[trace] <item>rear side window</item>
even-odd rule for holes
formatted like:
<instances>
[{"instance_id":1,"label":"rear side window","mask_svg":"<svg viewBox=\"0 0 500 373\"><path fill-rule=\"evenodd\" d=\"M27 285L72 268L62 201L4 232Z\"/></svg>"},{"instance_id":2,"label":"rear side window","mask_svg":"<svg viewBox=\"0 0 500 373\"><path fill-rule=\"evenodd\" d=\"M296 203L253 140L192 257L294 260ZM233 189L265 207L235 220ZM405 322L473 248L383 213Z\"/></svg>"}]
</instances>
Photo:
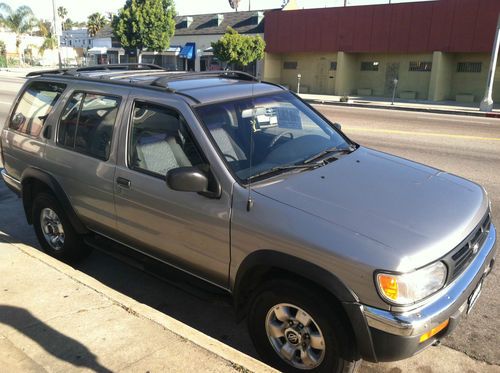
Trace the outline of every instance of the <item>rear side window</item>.
<instances>
[{"instance_id":1,"label":"rear side window","mask_svg":"<svg viewBox=\"0 0 500 373\"><path fill-rule=\"evenodd\" d=\"M22 95L10 120L9 124L9 128L19 132L33 136L39 136L45 121L54 106L60 97L66 86L65 84L39 81L30 83Z\"/></svg>"},{"instance_id":2,"label":"rear side window","mask_svg":"<svg viewBox=\"0 0 500 373\"><path fill-rule=\"evenodd\" d=\"M104 160L109 158L111 142L118 109L120 104L120 98L114 96L110 96L91 93L77 92L72 95L63 111L59 124L58 143L75 151L95 157Z\"/></svg>"}]
</instances>

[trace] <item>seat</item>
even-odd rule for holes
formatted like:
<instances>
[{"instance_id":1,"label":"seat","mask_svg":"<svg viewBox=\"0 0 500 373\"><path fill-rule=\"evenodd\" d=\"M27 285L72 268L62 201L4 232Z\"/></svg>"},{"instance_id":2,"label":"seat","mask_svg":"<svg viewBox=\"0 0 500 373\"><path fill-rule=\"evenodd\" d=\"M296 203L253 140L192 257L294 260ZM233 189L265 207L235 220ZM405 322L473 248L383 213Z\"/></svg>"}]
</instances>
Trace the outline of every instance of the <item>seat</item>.
<instances>
[{"instance_id":1,"label":"seat","mask_svg":"<svg viewBox=\"0 0 500 373\"><path fill-rule=\"evenodd\" d=\"M191 163L185 154L182 148L174 136L165 137L164 133L155 133L145 131L140 134L137 140L133 162L136 167L159 174L165 175L169 170L180 167L190 167Z\"/></svg>"},{"instance_id":2,"label":"seat","mask_svg":"<svg viewBox=\"0 0 500 373\"><path fill-rule=\"evenodd\" d=\"M210 131L212 136L223 154L229 162L234 161L239 161L246 160L247 158L244 152L228 133L224 128L219 127Z\"/></svg>"}]
</instances>

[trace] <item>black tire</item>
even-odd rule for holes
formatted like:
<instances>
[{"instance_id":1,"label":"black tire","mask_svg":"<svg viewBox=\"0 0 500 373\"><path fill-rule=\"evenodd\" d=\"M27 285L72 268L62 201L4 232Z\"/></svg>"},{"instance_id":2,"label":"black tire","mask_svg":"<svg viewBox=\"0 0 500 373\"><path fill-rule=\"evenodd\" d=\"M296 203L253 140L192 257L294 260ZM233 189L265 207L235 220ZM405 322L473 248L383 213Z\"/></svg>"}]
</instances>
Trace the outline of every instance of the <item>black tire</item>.
<instances>
[{"instance_id":1,"label":"black tire","mask_svg":"<svg viewBox=\"0 0 500 373\"><path fill-rule=\"evenodd\" d=\"M350 373L355 372L361 363L349 323L336 301L328 302L329 297L321 291L317 291L288 280L273 280L260 287L256 292L251 302L247 319L249 332L256 350L264 361L283 372L307 372ZM309 314L322 332L325 346L323 359L319 365L312 369L297 368L286 361L276 352L269 339L266 330L266 317L271 308L279 304L291 304L299 307Z\"/></svg>"},{"instance_id":2,"label":"black tire","mask_svg":"<svg viewBox=\"0 0 500 373\"><path fill-rule=\"evenodd\" d=\"M58 202L51 194L45 193L38 193L33 202L32 219L36 235L43 250L48 254L62 261L69 263L75 263L84 259L91 253L92 249L83 242L82 237L78 235ZM60 248L56 249L48 242L42 230L41 214L45 209L49 209L56 213L64 232L64 242Z\"/></svg>"}]
</instances>

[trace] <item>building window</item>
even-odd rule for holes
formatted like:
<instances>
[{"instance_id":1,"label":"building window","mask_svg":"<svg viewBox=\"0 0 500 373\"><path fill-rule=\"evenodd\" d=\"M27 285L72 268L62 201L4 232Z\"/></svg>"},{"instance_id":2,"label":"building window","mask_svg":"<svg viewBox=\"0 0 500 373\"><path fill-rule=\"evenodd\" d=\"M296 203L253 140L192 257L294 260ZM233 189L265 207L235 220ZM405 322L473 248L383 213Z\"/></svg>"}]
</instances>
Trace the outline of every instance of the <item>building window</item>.
<instances>
[{"instance_id":1,"label":"building window","mask_svg":"<svg viewBox=\"0 0 500 373\"><path fill-rule=\"evenodd\" d=\"M332 71L336 71L337 69L337 61L333 61L331 62L330 63L330 70Z\"/></svg>"},{"instance_id":2,"label":"building window","mask_svg":"<svg viewBox=\"0 0 500 373\"><path fill-rule=\"evenodd\" d=\"M298 65L299 64L295 61L285 61L283 65L283 69L290 70L296 70Z\"/></svg>"},{"instance_id":3,"label":"building window","mask_svg":"<svg viewBox=\"0 0 500 373\"><path fill-rule=\"evenodd\" d=\"M414 61L409 63L409 71L414 72L430 72L432 69L432 62L416 62Z\"/></svg>"},{"instance_id":4,"label":"building window","mask_svg":"<svg viewBox=\"0 0 500 373\"><path fill-rule=\"evenodd\" d=\"M361 71L378 71L379 69L379 62L377 61L363 61L365 62L361 62Z\"/></svg>"},{"instance_id":5,"label":"building window","mask_svg":"<svg viewBox=\"0 0 500 373\"><path fill-rule=\"evenodd\" d=\"M480 62L459 62L457 65L457 72L472 73L480 73L482 68L482 63Z\"/></svg>"}]
</instances>

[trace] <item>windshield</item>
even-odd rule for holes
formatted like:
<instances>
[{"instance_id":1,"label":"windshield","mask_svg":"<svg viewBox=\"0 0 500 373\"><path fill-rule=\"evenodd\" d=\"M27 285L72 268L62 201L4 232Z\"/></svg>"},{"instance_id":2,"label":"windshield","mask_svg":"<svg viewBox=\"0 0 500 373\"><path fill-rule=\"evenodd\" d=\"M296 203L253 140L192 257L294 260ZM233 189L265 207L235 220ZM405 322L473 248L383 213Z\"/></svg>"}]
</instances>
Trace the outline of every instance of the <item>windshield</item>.
<instances>
[{"instance_id":1,"label":"windshield","mask_svg":"<svg viewBox=\"0 0 500 373\"><path fill-rule=\"evenodd\" d=\"M301 101L289 92L284 92L277 94L236 100L201 106L196 109L201 119L206 126L230 168L242 180L247 181L256 176L264 176L269 171L289 169L283 166L301 165L326 151L349 149L350 144L328 123Z\"/></svg>"}]
</instances>

